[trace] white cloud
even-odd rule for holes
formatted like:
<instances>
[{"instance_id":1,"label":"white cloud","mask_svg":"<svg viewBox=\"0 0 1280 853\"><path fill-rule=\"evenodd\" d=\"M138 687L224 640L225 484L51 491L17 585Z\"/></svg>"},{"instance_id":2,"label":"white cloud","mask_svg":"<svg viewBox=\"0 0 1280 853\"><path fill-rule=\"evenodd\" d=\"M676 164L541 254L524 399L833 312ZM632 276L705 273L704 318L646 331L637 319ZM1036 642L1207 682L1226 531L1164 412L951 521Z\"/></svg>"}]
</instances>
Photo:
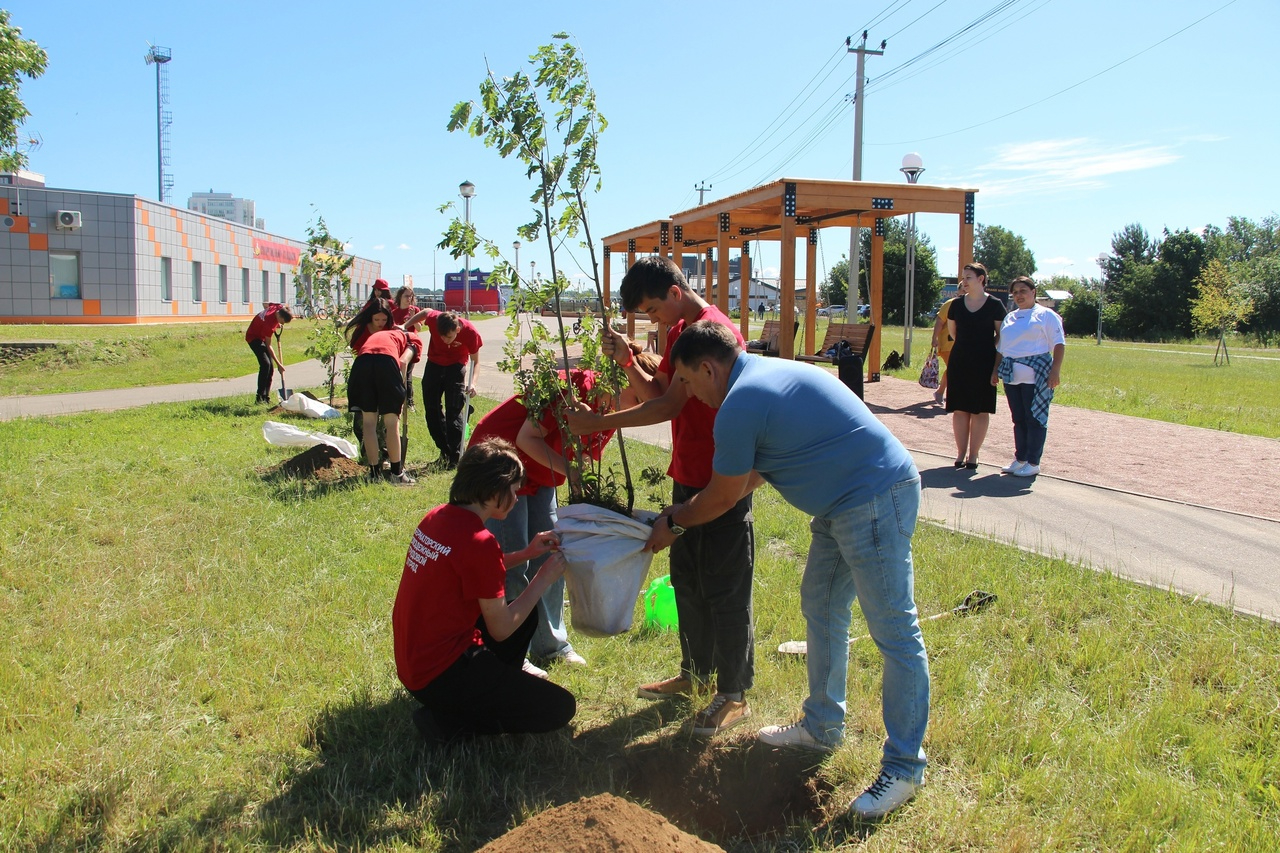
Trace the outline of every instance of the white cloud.
<instances>
[{"instance_id":1,"label":"white cloud","mask_svg":"<svg viewBox=\"0 0 1280 853\"><path fill-rule=\"evenodd\" d=\"M371 247L372 249L376 251L385 249L385 245L383 244L379 244Z\"/></svg>"},{"instance_id":2,"label":"white cloud","mask_svg":"<svg viewBox=\"0 0 1280 853\"><path fill-rule=\"evenodd\" d=\"M1168 165L1182 158L1171 146L1146 144L1115 145L1088 138L1069 139L1051 139L998 146L994 159L978 168L975 182L986 197L1004 196L1072 189L1101 189L1107 185L1104 177Z\"/></svg>"},{"instance_id":3,"label":"white cloud","mask_svg":"<svg viewBox=\"0 0 1280 853\"><path fill-rule=\"evenodd\" d=\"M408 245L403 243L396 247L400 250L411 250L411 247Z\"/></svg>"},{"instance_id":4,"label":"white cloud","mask_svg":"<svg viewBox=\"0 0 1280 853\"><path fill-rule=\"evenodd\" d=\"M1045 267L1054 267L1052 266L1064 267L1073 265L1074 261L1070 258L1065 256L1057 256L1059 257L1046 258L1038 262Z\"/></svg>"}]
</instances>

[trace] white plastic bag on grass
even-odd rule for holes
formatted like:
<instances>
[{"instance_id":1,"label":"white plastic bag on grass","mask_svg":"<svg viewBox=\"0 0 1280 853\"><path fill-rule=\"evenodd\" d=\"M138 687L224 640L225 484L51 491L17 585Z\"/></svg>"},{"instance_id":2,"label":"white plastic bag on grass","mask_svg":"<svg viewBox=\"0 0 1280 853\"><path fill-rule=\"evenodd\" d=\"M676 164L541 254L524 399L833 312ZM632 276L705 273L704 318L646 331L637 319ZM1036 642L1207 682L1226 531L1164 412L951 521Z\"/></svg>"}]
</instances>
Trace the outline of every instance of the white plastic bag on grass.
<instances>
[{"instance_id":1,"label":"white plastic bag on grass","mask_svg":"<svg viewBox=\"0 0 1280 853\"><path fill-rule=\"evenodd\" d=\"M561 538L561 548L567 563L565 578L569 592L573 628L589 637L612 636L626 632L631 626L641 586L647 574L653 555L641 550L649 536L656 513L636 511L639 520L588 504L573 504L557 508L558 521L555 527Z\"/></svg>"},{"instance_id":2,"label":"white plastic bag on grass","mask_svg":"<svg viewBox=\"0 0 1280 853\"><path fill-rule=\"evenodd\" d=\"M333 447L348 458L356 459L357 451L355 445L344 439L324 433L306 431L290 425L273 421L265 421L263 427L263 437L269 443L279 446L291 446L310 447L319 444L325 444Z\"/></svg>"},{"instance_id":3,"label":"white plastic bag on grass","mask_svg":"<svg viewBox=\"0 0 1280 853\"><path fill-rule=\"evenodd\" d=\"M321 419L337 419L342 415L337 409L301 393L295 393L280 404L280 408L286 411L305 415L312 418Z\"/></svg>"}]
</instances>

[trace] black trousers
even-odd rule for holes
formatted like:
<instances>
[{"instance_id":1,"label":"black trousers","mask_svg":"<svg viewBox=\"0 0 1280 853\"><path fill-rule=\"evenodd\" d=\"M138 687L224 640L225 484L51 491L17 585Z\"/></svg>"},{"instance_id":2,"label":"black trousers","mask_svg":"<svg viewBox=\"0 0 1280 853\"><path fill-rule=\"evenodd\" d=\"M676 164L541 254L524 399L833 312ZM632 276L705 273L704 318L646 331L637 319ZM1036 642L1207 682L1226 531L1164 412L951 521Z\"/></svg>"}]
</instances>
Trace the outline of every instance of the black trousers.
<instances>
[{"instance_id":1,"label":"black trousers","mask_svg":"<svg viewBox=\"0 0 1280 853\"><path fill-rule=\"evenodd\" d=\"M477 624L481 632L483 645L471 648L443 673L422 689L409 692L430 711L442 735L448 737L464 734L537 733L552 731L566 725L576 713L576 702L572 694L560 686L522 671L522 665L535 629L542 619L539 604L510 637L500 642L489 636L482 619Z\"/></svg>"},{"instance_id":2,"label":"black trousers","mask_svg":"<svg viewBox=\"0 0 1280 853\"><path fill-rule=\"evenodd\" d=\"M465 364L441 365L427 361L425 365L422 383L422 402L428 430L443 459L453 464L457 463L463 451L462 442L467 404L465 389Z\"/></svg>"},{"instance_id":3,"label":"black trousers","mask_svg":"<svg viewBox=\"0 0 1280 853\"><path fill-rule=\"evenodd\" d=\"M258 401L269 401L274 370L274 365L270 353L270 343L260 340L254 340L247 342L257 358L259 367L257 397Z\"/></svg>"},{"instance_id":4,"label":"black trousers","mask_svg":"<svg viewBox=\"0 0 1280 853\"><path fill-rule=\"evenodd\" d=\"M705 682L715 671L718 691L733 693L752 688L754 675L754 652L752 594L754 560L753 497L749 494L730 510L710 523L690 528L672 544L670 552L670 576L676 599L683 674ZM673 504L684 503L700 490L673 483Z\"/></svg>"}]
</instances>

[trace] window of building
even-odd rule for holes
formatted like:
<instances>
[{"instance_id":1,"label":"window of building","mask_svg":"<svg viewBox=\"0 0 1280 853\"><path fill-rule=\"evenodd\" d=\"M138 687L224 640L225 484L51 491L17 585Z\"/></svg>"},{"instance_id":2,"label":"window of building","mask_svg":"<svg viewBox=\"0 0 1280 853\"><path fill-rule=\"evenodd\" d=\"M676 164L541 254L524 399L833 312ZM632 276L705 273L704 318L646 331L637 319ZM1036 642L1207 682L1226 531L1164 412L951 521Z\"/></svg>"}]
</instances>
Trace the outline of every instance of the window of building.
<instances>
[{"instance_id":1,"label":"window of building","mask_svg":"<svg viewBox=\"0 0 1280 853\"><path fill-rule=\"evenodd\" d=\"M279 287L280 291L279 300L282 303L287 302L286 293L286 284L287 280L286 273L282 272L279 275Z\"/></svg>"},{"instance_id":2,"label":"window of building","mask_svg":"<svg viewBox=\"0 0 1280 853\"><path fill-rule=\"evenodd\" d=\"M229 301L228 285L228 269L226 265L219 265L218 272L218 290L219 302L226 303Z\"/></svg>"},{"instance_id":3,"label":"window of building","mask_svg":"<svg viewBox=\"0 0 1280 853\"><path fill-rule=\"evenodd\" d=\"M173 296L172 283L172 259L168 257L161 257L161 297L162 301L172 301Z\"/></svg>"},{"instance_id":4,"label":"window of building","mask_svg":"<svg viewBox=\"0 0 1280 853\"><path fill-rule=\"evenodd\" d=\"M57 252L49 252L51 297L62 299L80 299L79 257L77 253Z\"/></svg>"},{"instance_id":5,"label":"window of building","mask_svg":"<svg viewBox=\"0 0 1280 853\"><path fill-rule=\"evenodd\" d=\"M262 300L265 303L270 301L269 285L269 271L263 270L261 274L262 294Z\"/></svg>"},{"instance_id":6,"label":"window of building","mask_svg":"<svg viewBox=\"0 0 1280 853\"><path fill-rule=\"evenodd\" d=\"M250 300L250 285L249 270L245 267L242 271L242 281L241 286L242 296L241 301L247 304Z\"/></svg>"},{"instance_id":7,"label":"window of building","mask_svg":"<svg viewBox=\"0 0 1280 853\"><path fill-rule=\"evenodd\" d=\"M202 301L202 266L200 261L192 261L192 301L198 303Z\"/></svg>"}]
</instances>

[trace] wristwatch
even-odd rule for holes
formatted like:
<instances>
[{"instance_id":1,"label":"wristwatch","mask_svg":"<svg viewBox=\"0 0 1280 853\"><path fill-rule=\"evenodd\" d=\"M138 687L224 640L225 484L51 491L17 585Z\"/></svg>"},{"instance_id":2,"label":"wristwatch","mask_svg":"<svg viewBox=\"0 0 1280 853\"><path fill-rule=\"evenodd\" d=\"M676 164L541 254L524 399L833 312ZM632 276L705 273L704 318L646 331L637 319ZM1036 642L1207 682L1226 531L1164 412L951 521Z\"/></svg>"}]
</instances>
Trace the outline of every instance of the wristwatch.
<instances>
[{"instance_id":1,"label":"wristwatch","mask_svg":"<svg viewBox=\"0 0 1280 853\"><path fill-rule=\"evenodd\" d=\"M674 522L674 514L668 514L666 517L667 523L670 530L674 535L678 536L683 534L686 532L686 528L679 525Z\"/></svg>"}]
</instances>

